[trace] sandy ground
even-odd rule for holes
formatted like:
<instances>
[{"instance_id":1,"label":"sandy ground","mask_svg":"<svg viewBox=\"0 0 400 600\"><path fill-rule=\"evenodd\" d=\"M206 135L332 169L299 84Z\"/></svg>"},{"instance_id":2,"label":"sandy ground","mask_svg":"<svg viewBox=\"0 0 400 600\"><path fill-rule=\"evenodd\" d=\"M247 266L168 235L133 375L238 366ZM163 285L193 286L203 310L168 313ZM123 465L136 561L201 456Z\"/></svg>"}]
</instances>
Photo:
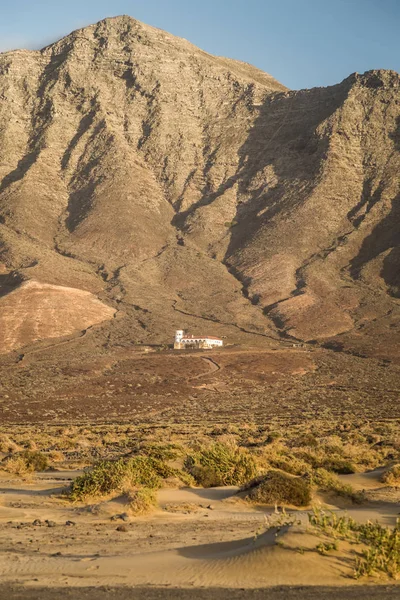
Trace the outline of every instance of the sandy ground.
<instances>
[{"instance_id":1,"label":"sandy ground","mask_svg":"<svg viewBox=\"0 0 400 600\"><path fill-rule=\"evenodd\" d=\"M314 550L320 539L306 529L307 517L305 511L298 511L299 523L288 531L286 527L266 529L266 519L275 509L251 506L236 497L237 488L189 489L162 489L159 493L159 506L155 512L145 517L128 517L123 497L88 506L72 505L59 495L76 472L51 472L37 475L28 482L3 474L0 480L0 585L12 585L14 597L18 599L18 589L30 590L28 598L35 598L31 589L54 588L116 587L120 586L201 589L253 589L282 586L344 586L349 590L366 584L352 578L354 548L342 541L340 551L323 557ZM355 480L366 490L368 481L372 492L387 490L386 499L372 500L361 506L349 507L347 512L357 519L374 518L388 524L394 524L399 511L400 492L391 493L379 483L379 470L370 474L346 476L348 481ZM305 595L304 598L344 597L328 591L326 596ZM82 592L82 596L59 596L91 598L90 592ZM149 590L148 598L167 597L154 595Z\"/></svg>"}]
</instances>

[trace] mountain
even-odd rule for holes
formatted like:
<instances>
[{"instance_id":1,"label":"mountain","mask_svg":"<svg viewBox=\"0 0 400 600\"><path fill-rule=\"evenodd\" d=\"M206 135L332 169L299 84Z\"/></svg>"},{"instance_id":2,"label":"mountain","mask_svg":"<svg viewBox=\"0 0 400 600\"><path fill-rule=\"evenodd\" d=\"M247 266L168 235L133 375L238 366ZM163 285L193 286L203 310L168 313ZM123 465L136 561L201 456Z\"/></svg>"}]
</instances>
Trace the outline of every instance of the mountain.
<instances>
[{"instance_id":1,"label":"mountain","mask_svg":"<svg viewBox=\"0 0 400 600\"><path fill-rule=\"evenodd\" d=\"M281 340L323 344L336 349L393 358L399 343L400 253L400 75L389 70L352 75L336 86L291 92L272 77L247 64L210 55L183 40L124 16L107 19L75 32L40 51L19 50L0 54L0 352L6 353L41 340L83 334L93 326L91 343L100 348L139 343L169 343L176 327L227 336L232 342L274 344Z\"/></svg>"}]
</instances>

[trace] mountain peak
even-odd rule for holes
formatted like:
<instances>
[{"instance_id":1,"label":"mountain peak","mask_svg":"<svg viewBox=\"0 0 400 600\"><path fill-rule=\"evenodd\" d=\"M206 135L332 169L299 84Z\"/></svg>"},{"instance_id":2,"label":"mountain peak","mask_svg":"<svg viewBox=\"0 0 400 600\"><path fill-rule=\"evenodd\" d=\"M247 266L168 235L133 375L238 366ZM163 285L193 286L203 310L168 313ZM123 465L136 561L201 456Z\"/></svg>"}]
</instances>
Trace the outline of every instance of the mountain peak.
<instances>
[{"instance_id":1,"label":"mountain peak","mask_svg":"<svg viewBox=\"0 0 400 600\"><path fill-rule=\"evenodd\" d=\"M0 301L24 280L90 292L117 311L117 318L104 325L98 344L137 341L166 342L167 332L181 326L195 332L205 320L212 322L216 335L229 335L233 340L293 338L307 341L347 335L353 344L382 321L382 339L393 339L392 320L400 317L395 298L400 295L398 272L399 104L398 74L386 70L353 75L337 86L286 93L286 88L270 76L245 63L211 55L185 41L122 14L74 32L40 52L6 54L0 57ZM4 325L0 333L0 349L13 343Z\"/></svg>"}]
</instances>

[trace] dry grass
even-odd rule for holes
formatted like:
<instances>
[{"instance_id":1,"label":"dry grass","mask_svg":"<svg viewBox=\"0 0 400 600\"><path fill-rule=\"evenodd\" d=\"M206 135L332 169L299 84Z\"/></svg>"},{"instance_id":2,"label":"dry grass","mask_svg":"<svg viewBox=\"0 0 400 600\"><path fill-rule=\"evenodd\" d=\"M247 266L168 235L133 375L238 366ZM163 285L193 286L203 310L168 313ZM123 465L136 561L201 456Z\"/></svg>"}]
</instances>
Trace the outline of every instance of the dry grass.
<instances>
[{"instance_id":1,"label":"dry grass","mask_svg":"<svg viewBox=\"0 0 400 600\"><path fill-rule=\"evenodd\" d=\"M180 504L173 503L169 503L164 506L164 511L171 513L181 513L185 514L198 512L202 508L198 504L190 503L178 503Z\"/></svg>"},{"instance_id":2,"label":"dry grass","mask_svg":"<svg viewBox=\"0 0 400 600\"><path fill-rule=\"evenodd\" d=\"M24 477L26 475L31 472L28 468L26 463L21 456L11 456L7 461L3 463L2 468L7 472L11 474L20 476Z\"/></svg>"},{"instance_id":3,"label":"dry grass","mask_svg":"<svg viewBox=\"0 0 400 600\"><path fill-rule=\"evenodd\" d=\"M0 434L0 452L4 453L11 454L15 453L21 450L20 446L17 444L12 440L11 440L9 436L5 434Z\"/></svg>"}]
</instances>

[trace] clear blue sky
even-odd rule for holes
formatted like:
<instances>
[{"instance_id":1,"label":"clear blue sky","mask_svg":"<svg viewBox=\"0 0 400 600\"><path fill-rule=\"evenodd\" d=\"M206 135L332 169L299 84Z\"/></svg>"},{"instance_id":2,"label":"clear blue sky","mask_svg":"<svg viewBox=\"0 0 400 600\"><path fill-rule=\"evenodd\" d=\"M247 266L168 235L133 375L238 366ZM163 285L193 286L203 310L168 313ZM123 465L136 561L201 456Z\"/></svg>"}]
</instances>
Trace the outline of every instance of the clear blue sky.
<instances>
[{"instance_id":1,"label":"clear blue sky","mask_svg":"<svg viewBox=\"0 0 400 600\"><path fill-rule=\"evenodd\" d=\"M356 71L361 72L376 68L400 70L400 0L91 0L0 0L0 51L21 47L37 49L75 29L109 16L125 14L189 40L210 53L236 58L254 64L293 89L334 84Z\"/></svg>"}]
</instances>

